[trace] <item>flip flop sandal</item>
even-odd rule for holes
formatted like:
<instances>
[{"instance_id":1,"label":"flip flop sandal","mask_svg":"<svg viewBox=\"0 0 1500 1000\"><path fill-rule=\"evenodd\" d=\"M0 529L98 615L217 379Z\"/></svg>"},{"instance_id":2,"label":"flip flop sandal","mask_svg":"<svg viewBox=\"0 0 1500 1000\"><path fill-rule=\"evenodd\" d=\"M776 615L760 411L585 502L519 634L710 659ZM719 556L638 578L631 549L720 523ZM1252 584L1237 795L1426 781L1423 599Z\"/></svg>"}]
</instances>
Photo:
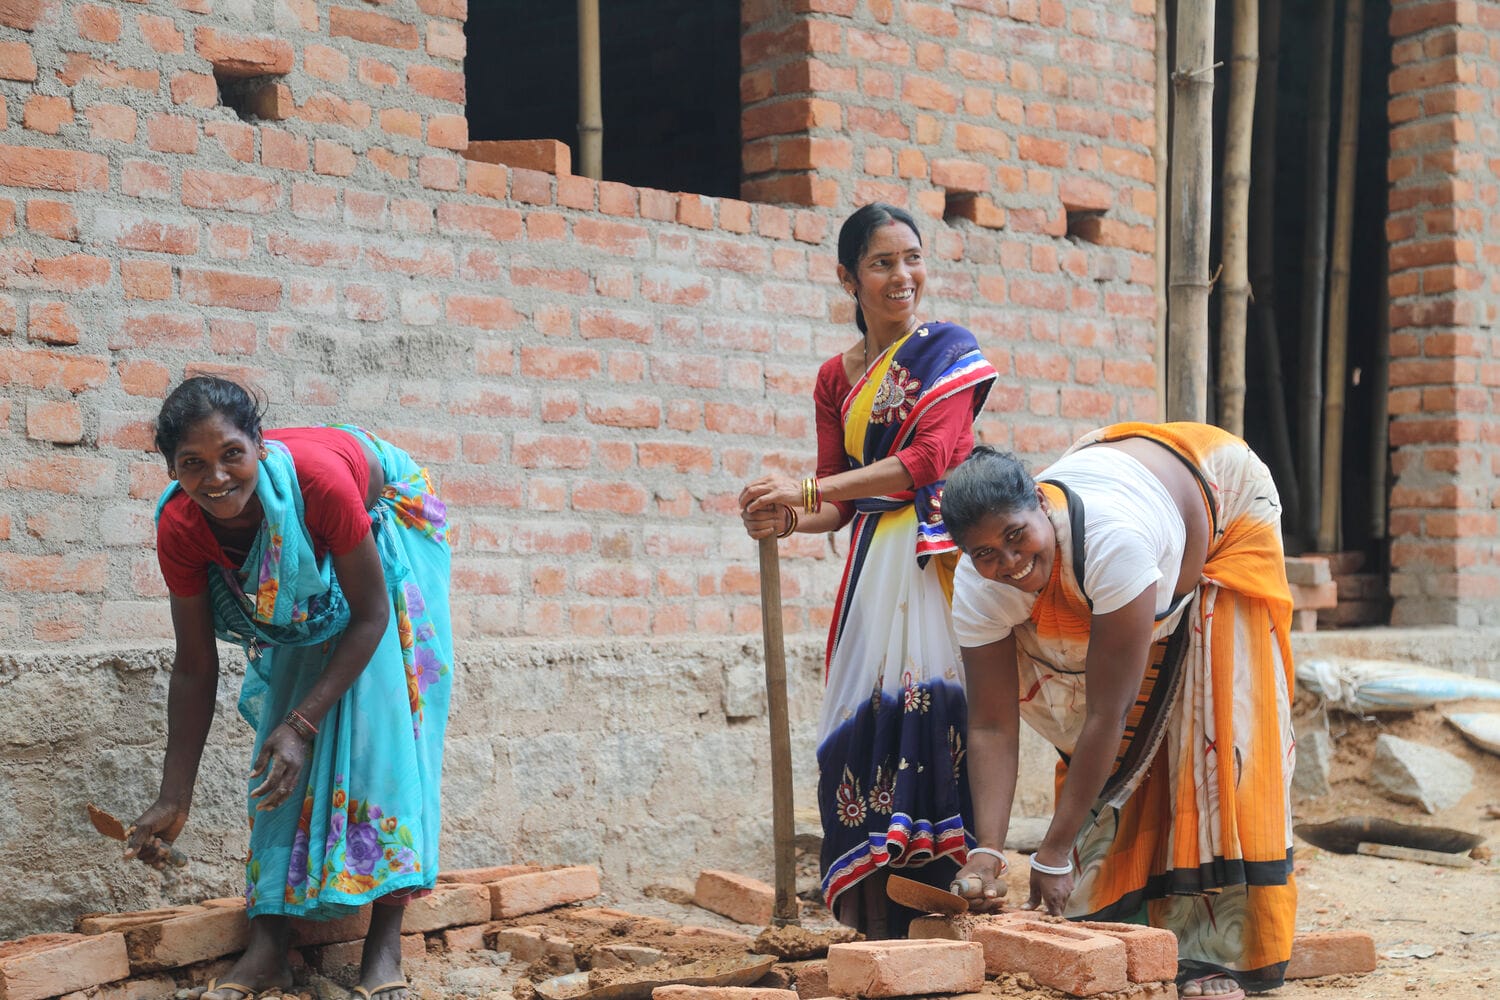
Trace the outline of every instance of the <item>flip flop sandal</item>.
<instances>
[{"instance_id":1,"label":"flip flop sandal","mask_svg":"<svg viewBox=\"0 0 1500 1000\"><path fill-rule=\"evenodd\" d=\"M1236 984L1234 989L1224 992L1210 992L1202 990L1203 985L1210 981L1224 979L1235 983L1234 978L1223 973L1211 973L1188 979L1179 985L1179 995L1194 1000L1245 1000L1246 992ZM1182 986L1195 985L1199 987L1199 992L1185 994L1181 992Z\"/></svg>"},{"instance_id":2,"label":"flip flop sandal","mask_svg":"<svg viewBox=\"0 0 1500 1000\"><path fill-rule=\"evenodd\" d=\"M246 985L233 982L219 983L216 978L211 980L201 996L222 990L233 990L242 994L242 1000L252 1000L261 994Z\"/></svg>"},{"instance_id":3,"label":"flip flop sandal","mask_svg":"<svg viewBox=\"0 0 1500 1000\"><path fill-rule=\"evenodd\" d=\"M371 989L358 985L353 988L353 992L358 994L366 1000L372 1000L373 996L394 989L409 989L408 983L403 980L386 983Z\"/></svg>"}]
</instances>

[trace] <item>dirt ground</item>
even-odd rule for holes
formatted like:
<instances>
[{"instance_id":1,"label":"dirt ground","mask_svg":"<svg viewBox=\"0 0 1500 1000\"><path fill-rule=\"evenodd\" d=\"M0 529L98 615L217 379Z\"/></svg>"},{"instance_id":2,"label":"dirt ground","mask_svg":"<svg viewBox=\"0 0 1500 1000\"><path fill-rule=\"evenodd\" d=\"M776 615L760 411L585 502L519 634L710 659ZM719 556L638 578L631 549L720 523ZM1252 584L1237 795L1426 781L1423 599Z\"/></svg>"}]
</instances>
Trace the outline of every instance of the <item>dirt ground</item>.
<instances>
[{"instance_id":1,"label":"dirt ground","mask_svg":"<svg viewBox=\"0 0 1500 1000\"><path fill-rule=\"evenodd\" d=\"M1297 822L1314 823L1354 816L1377 816L1408 823L1448 826L1481 835L1486 841L1476 852L1483 859L1464 869L1352 854L1336 854L1297 841L1298 931L1357 929L1372 934L1380 961L1374 974L1291 982L1270 996L1282 1000L1395 1000L1431 992L1446 998L1488 998L1500 990L1500 861L1485 857L1500 852L1500 758L1469 745L1433 710L1363 719L1338 714L1326 719L1335 750L1330 795L1293 803ZM734 924L691 904L694 871L671 885L651 887L645 895L609 899L596 906L563 909L509 921L516 926L537 926L572 943L582 964L592 964L608 945L635 945L659 951L667 963L694 962L728 966L743 961L759 928ZM1456 805L1435 815L1387 799L1364 782L1375 737L1382 731L1447 750L1468 761L1475 771L1474 789ZM492 950L444 953L432 947L426 959L407 962L410 982L422 1000L532 1000L531 984L566 970L544 960L522 961ZM1061 1000L1065 995L1035 985L1024 975L987 982L984 993L1019 1000ZM342 1000L356 969L310 975L307 991L326 1000ZM814 902L805 902L803 926L813 931L837 928L825 909ZM816 898L816 860L803 856L798 881L805 900ZM1013 865L1010 900L1025 899L1025 866ZM786 986L796 967L783 962L760 984ZM1447 706L1449 710L1494 711L1494 702ZM632 974L595 972L595 986ZM1307 704L1298 706L1306 722Z\"/></svg>"}]
</instances>

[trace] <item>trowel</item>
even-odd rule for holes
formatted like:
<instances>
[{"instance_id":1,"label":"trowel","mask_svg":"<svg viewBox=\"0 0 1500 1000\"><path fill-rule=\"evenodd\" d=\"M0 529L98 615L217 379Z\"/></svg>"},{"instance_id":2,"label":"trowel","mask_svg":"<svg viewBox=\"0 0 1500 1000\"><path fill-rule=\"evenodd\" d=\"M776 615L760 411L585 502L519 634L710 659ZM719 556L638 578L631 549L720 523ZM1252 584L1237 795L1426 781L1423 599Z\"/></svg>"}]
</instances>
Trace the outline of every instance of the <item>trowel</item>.
<instances>
[{"instance_id":1,"label":"trowel","mask_svg":"<svg viewBox=\"0 0 1500 1000\"><path fill-rule=\"evenodd\" d=\"M921 912L954 916L967 913L969 909L969 900L965 897L922 882L896 875L889 875L886 887L889 898L898 903Z\"/></svg>"},{"instance_id":2,"label":"trowel","mask_svg":"<svg viewBox=\"0 0 1500 1000\"><path fill-rule=\"evenodd\" d=\"M90 820L96 831L109 838L124 842L129 833L120 820L110 813L97 807L92 803L87 803L87 810ZM188 857L173 846L159 841L165 852L167 863L178 868L184 867L188 862Z\"/></svg>"}]
</instances>

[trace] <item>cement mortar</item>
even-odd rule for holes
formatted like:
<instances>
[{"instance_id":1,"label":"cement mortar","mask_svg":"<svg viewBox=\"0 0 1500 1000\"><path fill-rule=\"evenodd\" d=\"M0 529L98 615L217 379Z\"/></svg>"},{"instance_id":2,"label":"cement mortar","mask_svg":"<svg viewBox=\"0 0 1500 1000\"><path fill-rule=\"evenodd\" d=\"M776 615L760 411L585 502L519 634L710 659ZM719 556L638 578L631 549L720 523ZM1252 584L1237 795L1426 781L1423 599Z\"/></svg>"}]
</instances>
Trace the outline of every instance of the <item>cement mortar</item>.
<instances>
[{"instance_id":1,"label":"cement mortar","mask_svg":"<svg viewBox=\"0 0 1500 1000\"><path fill-rule=\"evenodd\" d=\"M458 670L445 759L443 867L458 868L526 861L599 866L607 892L627 894L709 868L730 869L770 880L773 875L770 760L760 644L737 639L640 641L464 643ZM0 939L71 928L80 913L149 908L241 893L247 836L243 800L252 734L235 709L244 660L238 648L222 646L217 714L200 768L192 814L178 844L193 859L186 870L164 876L121 858L122 846L98 836L85 817L89 800L131 822L156 797L166 734L166 696L172 652L169 645L0 652L0 731L6 765L0 778L0 883L14 888L0 896ZM823 675L821 635L787 639L788 690L797 805L816 810L815 729ZM1053 750L1025 730L1017 816L1050 813ZM758 676L763 697L751 692Z\"/></svg>"}]
</instances>

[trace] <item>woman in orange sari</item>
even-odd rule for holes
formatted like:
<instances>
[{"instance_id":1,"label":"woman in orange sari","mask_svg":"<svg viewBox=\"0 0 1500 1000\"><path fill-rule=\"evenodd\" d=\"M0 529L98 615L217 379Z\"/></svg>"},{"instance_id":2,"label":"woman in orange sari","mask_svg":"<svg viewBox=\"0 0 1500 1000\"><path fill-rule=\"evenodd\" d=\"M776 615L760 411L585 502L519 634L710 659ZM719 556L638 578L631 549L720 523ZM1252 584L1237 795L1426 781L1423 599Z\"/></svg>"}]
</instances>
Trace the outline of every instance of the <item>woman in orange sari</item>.
<instances>
[{"instance_id":1,"label":"woman in orange sari","mask_svg":"<svg viewBox=\"0 0 1500 1000\"><path fill-rule=\"evenodd\" d=\"M1055 816L1031 863L1028 907L1080 919L1141 921L1173 930L1179 940L1180 994L1233 999L1282 985L1295 923L1289 787L1292 770L1290 599L1279 532L1280 504L1270 473L1242 440L1208 424L1118 424L1084 436L1034 482L1014 457L981 447L948 478L942 502L944 521L965 554L955 576L954 623L963 651L969 698L970 778L978 845L1003 849L1016 780L1018 724L1022 717L1061 753ZM958 884L983 907L1004 896L1003 862L972 853Z\"/></svg>"}]
</instances>

